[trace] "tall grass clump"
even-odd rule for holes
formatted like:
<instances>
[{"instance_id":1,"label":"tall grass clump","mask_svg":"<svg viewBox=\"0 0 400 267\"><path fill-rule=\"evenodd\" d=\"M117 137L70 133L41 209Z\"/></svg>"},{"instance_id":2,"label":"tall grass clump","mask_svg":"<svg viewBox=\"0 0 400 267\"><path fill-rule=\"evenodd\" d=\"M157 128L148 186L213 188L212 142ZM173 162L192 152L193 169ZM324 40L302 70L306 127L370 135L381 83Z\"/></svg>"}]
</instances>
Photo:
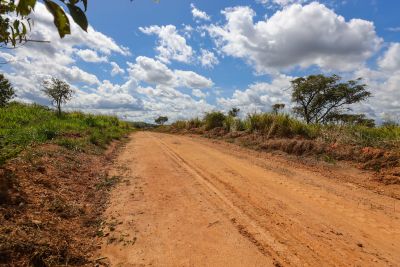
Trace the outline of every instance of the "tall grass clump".
<instances>
[{"instance_id":1,"label":"tall grass clump","mask_svg":"<svg viewBox=\"0 0 400 267\"><path fill-rule=\"evenodd\" d=\"M180 130L186 129L187 122L183 120L179 120L175 121L171 126L175 129Z\"/></svg>"},{"instance_id":2,"label":"tall grass clump","mask_svg":"<svg viewBox=\"0 0 400 267\"><path fill-rule=\"evenodd\" d=\"M267 136L268 137L288 137L301 136L307 138L315 138L318 134L318 127L311 125L305 124L305 123L290 117L288 114L259 113L254 113L248 115L244 123L246 129L247 129L251 132L259 133Z\"/></svg>"},{"instance_id":3,"label":"tall grass clump","mask_svg":"<svg viewBox=\"0 0 400 267\"><path fill-rule=\"evenodd\" d=\"M187 121L183 120L177 121L171 125L173 129L180 130L198 128L203 128L208 131L218 127L224 128L228 132L233 132L242 131L262 135L267 139L272 138L293 138L298 137L311 140L315 140L330 144L334 143L367 147L373 147L400 150L400 128L397 124L385 125L377 127L373 127L361 124L336 124L332 123L322 124L308 124L287 114L265 113L256 113L248 114L244 120L218 111L205 113L205 115L202 119L196 118Z\"/></svg>"},{"instance_id":4,"label":"tall grass clump","mask_svg":"<svg viewBox=\"0 0 400 267\"><path fill-rule=\"evenodd\" d=\"M64 113L59 118L54 111L46 107L34 104L25 104L13 102L0 110L0 164L2 164L8 159L15 156L26 147L30 145L48 142L56 143L68 148L78 150L82 150L84 146L95 145L103 147L112 140L120 138L132 129L126 122L123 122L112 116L86 114L79 112Z\"/></svg>"},{"instance_id":5,"label":"tall grass clump","mask_svg":"<svg viewBox=\"0 0 400 267\"><path fill-rule=\"evenodd\" d=\"M400 126L389 126L369 127L361 125L347 125L345 126L326 126L323 130L321 136L325 141L333 143L337 143L350 144L362 146L367 147L377 147L390 149L391 148L395 148L400 149Z\"/></svg>"},{"instance_id":6,"label":"tall grass clump","mask_svg":"<svg viewBox=\"0 0 400 267\"><path fill-rule=\"evenodd\" d=\"M223 123L223 127L224 127L226 131L233 132L242 131L246 130L246 127L244 122L239 118L231 116L226 116L224 121Z\"/></svg>"},{"instance_id":7,"label":"tall grass clump","mask_svg":"<svg viewBox=\"0 0 400 267\"><path fill-rule=\"evenodd\" d=\"M192 119L191 119L187 121L186 126L186 127L188 130L196 128L199 128L203 126L203 121L197 117Z\"/></svg>"}]
</instances>

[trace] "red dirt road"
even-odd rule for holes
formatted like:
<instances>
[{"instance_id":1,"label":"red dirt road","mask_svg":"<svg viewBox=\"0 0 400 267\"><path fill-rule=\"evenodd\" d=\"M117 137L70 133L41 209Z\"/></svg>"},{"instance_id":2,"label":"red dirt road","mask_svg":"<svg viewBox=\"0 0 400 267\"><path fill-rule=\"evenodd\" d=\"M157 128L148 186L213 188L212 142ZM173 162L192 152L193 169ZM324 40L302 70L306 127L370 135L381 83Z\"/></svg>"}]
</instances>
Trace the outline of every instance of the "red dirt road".
<instances>
[{"instance_id":1,"label":"red dirt road","mask_svg":"<svg viewBox=\"0 0 400 267\"><path fill-rule=\"evenodd\" d=\"M400 266L400 201L385 196L351 183L347 183L333 177L332 173L323 173L268 154L264 155L231 145L200 138L144 132L137 132L117 159L116 174L124 176L123 180L113 191L109 207L106 212L107 222L104 226L105 237L99 255L114 266ZM337 166L339 174L344 171ZM351 175L365 175L361 172Z\"/></svg>"}]
</instances>

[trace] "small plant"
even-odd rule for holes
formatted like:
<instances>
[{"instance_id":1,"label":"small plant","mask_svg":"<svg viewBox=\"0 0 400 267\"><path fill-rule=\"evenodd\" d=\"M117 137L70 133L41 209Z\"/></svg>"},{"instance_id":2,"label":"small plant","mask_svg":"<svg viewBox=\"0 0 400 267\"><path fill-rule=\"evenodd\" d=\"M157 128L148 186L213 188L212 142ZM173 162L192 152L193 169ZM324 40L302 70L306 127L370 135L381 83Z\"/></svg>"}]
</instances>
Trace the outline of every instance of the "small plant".
<instances>
[{"instance_id":1,"label":"small plant","mask_svg":"<svg viewBox=\"0 0 400 267\"><path fill-rule=\"evenodd\" d=\"M121 177L117 176L113 176L111 177L105 177L100 183L96 185L97 190L99 190L103 188L107 188L108 189L116 185L121 179Z\"/></svg>"},{"instance_id":2,"label":"small plant","mask_svg":"<svg viewBox=\"0 0 400 267\"><path fill-rule=\"evenodd\" d=\"M57 140L57 144L70 150L77 151L83 151L84 149L84 143L79 140L70 139L66 138L62 138L62 139Z\"/></svg>"}]
</instances>

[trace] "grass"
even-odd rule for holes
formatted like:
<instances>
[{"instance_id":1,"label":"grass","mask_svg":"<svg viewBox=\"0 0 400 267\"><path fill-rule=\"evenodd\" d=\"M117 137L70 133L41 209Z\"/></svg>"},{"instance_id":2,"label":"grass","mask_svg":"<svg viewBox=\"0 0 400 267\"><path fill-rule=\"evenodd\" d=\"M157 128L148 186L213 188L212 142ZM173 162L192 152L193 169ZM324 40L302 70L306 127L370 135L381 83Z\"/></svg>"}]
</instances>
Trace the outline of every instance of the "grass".
<instances>
[{"instance_id":1,"label":"grass","mask_svg":"<svg viewBox=\"0 0 400 267\"><path fill-rule=\"evenodd\" d=\"M228 132L244 131L250 133L254 133L262 135L267 139L272 138L301 138L311 140L319 140L328 143L337 143L361 146L366 147L373 147L389 149L400 149L400 126L389 126L369 127L361 125L337 125L307 124L287 114L259 113L249 114L246 118L242 119L225 115L220 112L212 112L207 114L201 119L197 118L186 121L181 120L174 123L170 126L177 130L200 128L208 131L218 127L222 127Z\"/></svg>"},{"instance_id":2,"label":"grass","mask_svg":"<svg viewBox=\"0 0 400 267\"><path fill-rule=\"evenodd\" d=\"M25 104L14 102L3 108L0 108L0 165L9 159L16 156L23 150L29 146L37 144L50 143L54 143L73 150L82 151L91 146L95 146L103 148L114 139L119 139L133 129L128 123L120 121L118 118L111 116L86 114L78 112L63 113L61 117L56 116L55 112L46 107L34 104Z\"/></svg>"}]
</instances>

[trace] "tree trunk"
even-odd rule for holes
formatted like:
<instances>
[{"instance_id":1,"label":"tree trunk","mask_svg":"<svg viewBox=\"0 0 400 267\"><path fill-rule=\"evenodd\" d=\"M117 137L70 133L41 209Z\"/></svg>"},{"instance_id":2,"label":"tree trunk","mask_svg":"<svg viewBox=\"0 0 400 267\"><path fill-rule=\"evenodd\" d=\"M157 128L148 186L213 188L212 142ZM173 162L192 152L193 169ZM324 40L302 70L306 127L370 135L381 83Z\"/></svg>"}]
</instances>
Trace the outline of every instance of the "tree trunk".
<instances>
[{"instance_id":1,"label":"tree trunk","mask_svg":"<svg viewBox=\"0 0 400 267\"><path fill-rule=\"evenodd\" d=\"M58 116L61 116L61 102L57 102Z\"/></svg>"}]
</instances>

